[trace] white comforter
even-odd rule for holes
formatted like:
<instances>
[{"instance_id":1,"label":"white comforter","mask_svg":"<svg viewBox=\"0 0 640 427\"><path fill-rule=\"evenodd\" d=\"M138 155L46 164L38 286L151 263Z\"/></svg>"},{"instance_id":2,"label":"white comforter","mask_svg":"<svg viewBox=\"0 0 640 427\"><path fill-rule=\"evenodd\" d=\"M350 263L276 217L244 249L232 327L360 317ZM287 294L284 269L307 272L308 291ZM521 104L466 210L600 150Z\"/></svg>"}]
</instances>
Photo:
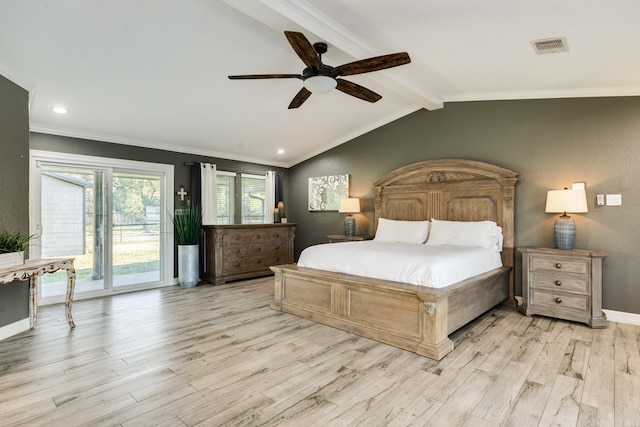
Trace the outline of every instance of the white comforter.
<instances>
[{"instance_id":1,"label":"white comforter","mask_svg":"<svg viewBox=\"0 0 640 427\"><path fill-rule=\"evenodd\" d=\"M433 246L418 244L379 242L373 241L335 243L312 246L303 250L298 262L298 266L413 284L438 288L444 287L502 266L500 253L495 250L475 247Z\"/></svg>"}]
</instances>

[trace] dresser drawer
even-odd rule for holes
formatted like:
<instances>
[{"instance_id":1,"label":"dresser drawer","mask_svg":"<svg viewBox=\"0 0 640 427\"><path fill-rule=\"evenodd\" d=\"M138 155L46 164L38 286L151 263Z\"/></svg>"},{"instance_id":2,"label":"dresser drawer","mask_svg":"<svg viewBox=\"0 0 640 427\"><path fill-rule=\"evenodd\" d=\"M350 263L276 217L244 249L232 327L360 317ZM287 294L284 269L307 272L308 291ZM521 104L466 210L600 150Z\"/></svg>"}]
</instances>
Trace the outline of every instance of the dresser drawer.
<instances>
[{"instance_id":1,"label":"dresser drawer","mask_svg":"<svg viewBox=\"0 0 640 427\"><path fill-rule=\"evenodd\" d=\"M571 276L573 275L558 273L555 274L535 272L531 274L529 286L534 289L537 288L563 292L562 291L579 293L589 295L590 291L591 279L587 277Z\"/></svg>"},{"instance_id":2,"label":"dresser drawer","mask_svg":"<svg viewBox=\"0 0 640 427\"><path fill-rule=\"evenodd\" d=\"M275 241L265 241L261 243L248 244L244 245L239 244L235 245L225 245L222 250L224 258L235 258L251 256L270 255L278 253L288 253L289 246L286 240L277 240Z\"/></svg>"},{"instance_id":3,"label":"dresser drawer","mask_svg":"<svg viewBox=\"0 0 640 427\"><path fill-rule=\"evenodd\" d=\"M233 245L247 245L253 243L257 243L268 240L267 234L264 229L256 230L250 230L242 229L240 230L229 230L224 232L222 238L222 242L224 246Z\"/></svg>"},{"instance_id":4,"label":"dresser drawer","mask_svg":"<svg viewBox=\"0 0 640 427\"><path fill-rule=\"evenodd\" d=\"M531 256L531 265L530 267L532 271L550 271L568 273L589 276L590 268L590 259L573 258L573 259L557 257L537 256Z\"/></svg>"},{"instance_id":5,"label":"dresser drawer","mask_svg":"<svg viewBox=\"0 0 640 427\"><path fill-rule=\"evenodd\" d=\"M232 274L248 272L252 271L268 269L272 261L270 256L260 256L256 257L246 257L225 259L223 262L223 274L227 275Z\"/></svg>"},{"instance_id":6,"label":"dresser drawer","mask_svg":"<svg viewBox=\"0 0 640 427\"><path fill-rule=\"evenodd\" d=\"M559 308L569 308L584 311L588 311L590 308L590 296L571 295L557 292L552 292L532 289L530 293L530 304L535 306Z\"/></svg>"}]
</instances>

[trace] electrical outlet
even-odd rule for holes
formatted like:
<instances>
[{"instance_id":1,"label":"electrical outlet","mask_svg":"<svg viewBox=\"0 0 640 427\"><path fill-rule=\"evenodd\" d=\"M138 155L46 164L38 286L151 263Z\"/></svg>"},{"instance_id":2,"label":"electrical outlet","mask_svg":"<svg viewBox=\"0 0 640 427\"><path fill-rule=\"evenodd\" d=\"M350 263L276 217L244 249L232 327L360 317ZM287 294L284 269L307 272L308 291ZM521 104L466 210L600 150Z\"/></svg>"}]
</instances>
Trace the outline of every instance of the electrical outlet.
<instances>
[{"instance_id":1,"label":"electrical outlet","mask_svg":"<svg viewBox=\"0 0 640 427\"><path fill-rule=\"evenodd\" d=\"M620 194L607 194L606 197L606 205L609 206L621 206L622 204L622 195Z\"/></svg>"},{"instance_id":2,"label":"electrical outlet","mask_svg":"<svg viewBox=\"0 0 640 427\"><path fill-rule=\"evenodd\" d=\"M599 206L603 206L605 203L605 198L603 194L598 194L596 197L596 205Z\"/></svg>"}]
</instances>

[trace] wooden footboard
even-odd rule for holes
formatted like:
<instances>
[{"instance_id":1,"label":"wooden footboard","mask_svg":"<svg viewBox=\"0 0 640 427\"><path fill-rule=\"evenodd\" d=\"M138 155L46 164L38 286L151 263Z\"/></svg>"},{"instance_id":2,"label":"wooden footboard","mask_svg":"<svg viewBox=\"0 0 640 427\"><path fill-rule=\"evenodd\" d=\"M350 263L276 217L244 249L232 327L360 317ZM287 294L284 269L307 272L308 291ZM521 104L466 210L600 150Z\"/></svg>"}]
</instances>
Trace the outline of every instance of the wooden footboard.
<instances>
[{"instance_id":1,"label":"wooden footboard","mask_svg":"<svg viewBox=\"0 0 640 427\"><path fill-rule=\"evenodd\" d=\"M444 288L438 289L300 267L292 264L271 267L275 274L275 288L272 308L292 314L392 345L438 360L453 350L454 344L449 338L449 334L506 299L508 294L509 267L503 267Z\"/></svg>"}]
</instances>

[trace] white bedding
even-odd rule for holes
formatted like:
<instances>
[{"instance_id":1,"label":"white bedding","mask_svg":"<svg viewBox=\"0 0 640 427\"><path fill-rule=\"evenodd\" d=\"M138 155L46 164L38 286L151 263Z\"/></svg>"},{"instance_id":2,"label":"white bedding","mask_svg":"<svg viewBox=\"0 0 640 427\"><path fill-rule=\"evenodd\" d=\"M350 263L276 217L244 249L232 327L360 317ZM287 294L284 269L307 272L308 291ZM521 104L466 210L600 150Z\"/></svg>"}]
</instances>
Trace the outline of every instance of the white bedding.
<instances>
[{"instance_id":1,"label":"white bedding","mask_svg":"<svg viewBox=\"0 0 640 427\"><path fill-rule=\"evenodd\" d=\"M475 247L431 246L421 244L363 241L361 242L347 242L315 245L304 249L298 261L298 266L407 283L436 288L444 287L502 266L500 253L491 249Z\"/></svg>"}]
</instances>

